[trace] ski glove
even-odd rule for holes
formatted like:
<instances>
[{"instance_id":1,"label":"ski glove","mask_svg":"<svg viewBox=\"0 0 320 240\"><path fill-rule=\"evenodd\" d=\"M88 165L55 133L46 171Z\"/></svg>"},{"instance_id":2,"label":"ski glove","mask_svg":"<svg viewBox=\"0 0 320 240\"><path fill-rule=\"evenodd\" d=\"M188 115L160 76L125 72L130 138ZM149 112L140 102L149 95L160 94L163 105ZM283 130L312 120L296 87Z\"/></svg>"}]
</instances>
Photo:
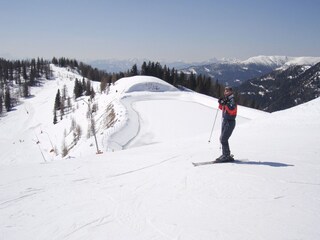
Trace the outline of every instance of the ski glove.
<instances>
[{"instance_id":1,"label":"ski glove","mask_svg":"<svg viewBox=\"0 0 320 240\"><path fill-rule=\"evenodd\" d=\"M226 99L222 98L218 98L220 99L218 100L219 104L224 105L228 104L227 103Z\"/></svg>"}]
</instances>

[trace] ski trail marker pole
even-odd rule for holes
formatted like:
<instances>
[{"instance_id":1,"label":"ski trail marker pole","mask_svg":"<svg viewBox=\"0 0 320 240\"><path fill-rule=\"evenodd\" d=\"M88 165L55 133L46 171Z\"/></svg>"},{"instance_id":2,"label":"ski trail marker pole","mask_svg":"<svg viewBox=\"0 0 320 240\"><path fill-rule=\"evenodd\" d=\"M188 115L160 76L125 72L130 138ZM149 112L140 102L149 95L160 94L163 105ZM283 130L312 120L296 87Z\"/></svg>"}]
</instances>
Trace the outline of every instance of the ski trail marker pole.
<instances>
[{"instance_id":1,"label":"ski trail marker pole","mask_svg":"<svg viewBox=\"0 0 320 240\"><path fill-rule=\"evenodd\" d=\"M210 136L208 141L210 144L210 142L214 128L216 121L218 113L219 108L218 107L215 115L215 117L214 121L211 131Z\"/></svg>"}]
</instances>

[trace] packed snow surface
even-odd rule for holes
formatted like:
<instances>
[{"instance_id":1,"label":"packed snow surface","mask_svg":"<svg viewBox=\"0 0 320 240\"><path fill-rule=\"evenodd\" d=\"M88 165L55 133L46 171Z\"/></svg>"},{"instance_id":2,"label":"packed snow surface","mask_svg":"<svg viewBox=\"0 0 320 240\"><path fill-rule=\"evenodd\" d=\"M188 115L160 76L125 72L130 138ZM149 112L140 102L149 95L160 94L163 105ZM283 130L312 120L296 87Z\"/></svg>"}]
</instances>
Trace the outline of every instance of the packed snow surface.
<instances>
[{"instance_id":1,"label":"packed snow surface","mask_svg":"<svg viewBox=\"0 0 320 240\"><path fill-rule=\"evenodd\" d=\"M239 106L236 128L230 140L231 149L237 160L233 163L219 164L194 167L191 162L211 161L221 154L219 139L222 113L217 108L217 99L191 92L180 91L159 79L139 76L120 80L106 92L99 93L99 84L92 83L97 93L92 103L85 96L72 102L74 107L57 124L53 124L53 109L56 92L66 86L71 97L75 78L82 79L77 73L52 66L55 79L43 82L43 86L32 89L33 97L22 101L12 112L6 113L0 119L0 239L10 240L39 239L120 239L140 240L147 239L224 239L318 239L320 235L318 224L320 220L320 121L320 99L286 110L270 114ZM90 104L97 104L98 108L93 114L96 127L97 147L88 126L87 109ZM72 121L82 127L81 139L74 145L74 133L70 128ZM63 143L70 148L67 157L60 156ZM210 140L210 133L217 113L217 119ZM98 148L103 153L97 155Z\"/></svg>"}]
</instances>

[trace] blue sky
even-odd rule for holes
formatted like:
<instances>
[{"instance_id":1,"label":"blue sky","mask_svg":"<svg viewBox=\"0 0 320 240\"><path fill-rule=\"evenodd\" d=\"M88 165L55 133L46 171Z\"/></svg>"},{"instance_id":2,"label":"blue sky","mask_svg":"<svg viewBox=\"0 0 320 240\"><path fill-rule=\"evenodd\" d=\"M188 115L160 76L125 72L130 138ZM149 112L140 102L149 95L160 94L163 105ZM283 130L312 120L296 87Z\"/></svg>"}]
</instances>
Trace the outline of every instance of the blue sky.
<instances>
[{"instance_id":1,"label":"blue sky","mask_svg":"<svg viewBox=\"0 0 320 240\"><path fill-rule=\"evenodd\" d=\"M259 55L320 56L320 1L316 0L209 0L157 0L79 0L75 1L67 0L0 0L0 57L15 59L20 58L42 57L48 59L54 57L62 57L75 58L80 60L146 58L155 61L165 60L169 61L182 60L187 62L198 61L203 61L213 58L233 58L244 59Z\"/></svg>"}]
</instances>

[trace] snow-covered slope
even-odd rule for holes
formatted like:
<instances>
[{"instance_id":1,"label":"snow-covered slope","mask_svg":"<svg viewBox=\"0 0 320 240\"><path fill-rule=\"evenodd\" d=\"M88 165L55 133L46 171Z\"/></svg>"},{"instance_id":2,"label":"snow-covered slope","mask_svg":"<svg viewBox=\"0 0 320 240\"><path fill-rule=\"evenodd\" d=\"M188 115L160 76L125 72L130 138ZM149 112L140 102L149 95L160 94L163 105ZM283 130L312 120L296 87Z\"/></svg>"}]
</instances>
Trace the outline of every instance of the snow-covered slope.
<instances>
[{"instance_id":1,"label":"snow-covered slope","mask_svg":"<svg viewBox=\"0 0 320 240\"><path fill-rule=\"evenodd\" d=\"M64 69L54 68L55 80L46 82L42 88L32 88L35 97L26 100L13 111L0 119L0 239L12 240L31 239L199 239L316 239L320 234L317 224L320 219L319 201L320 193L320 157L319 136L320 98L292 109L270 114L239 106L236 130L230 140L231 149L238 161L228 164L208 165L196 168L190 163L211 160L220 154L219 136L221 117L219 113L210 143L209 136L217 109L216 99L190 92L181 92L159 80L147 77L124 78L111 87L109 95L97 93L95 101L100 106L93 116L96 122L98 145L103 154L96 154L93 136L86 138L87 127L86 111L89 103L86 98L74 102L74 109L56 125L52 124L52 111L56 90L66 85L71 96L75 78L79 76ZM59 150L65 131L68 137L72 117L83 129L83 136L65 158L50 151L55 145Z\"/></svg>"}]
</instances>

